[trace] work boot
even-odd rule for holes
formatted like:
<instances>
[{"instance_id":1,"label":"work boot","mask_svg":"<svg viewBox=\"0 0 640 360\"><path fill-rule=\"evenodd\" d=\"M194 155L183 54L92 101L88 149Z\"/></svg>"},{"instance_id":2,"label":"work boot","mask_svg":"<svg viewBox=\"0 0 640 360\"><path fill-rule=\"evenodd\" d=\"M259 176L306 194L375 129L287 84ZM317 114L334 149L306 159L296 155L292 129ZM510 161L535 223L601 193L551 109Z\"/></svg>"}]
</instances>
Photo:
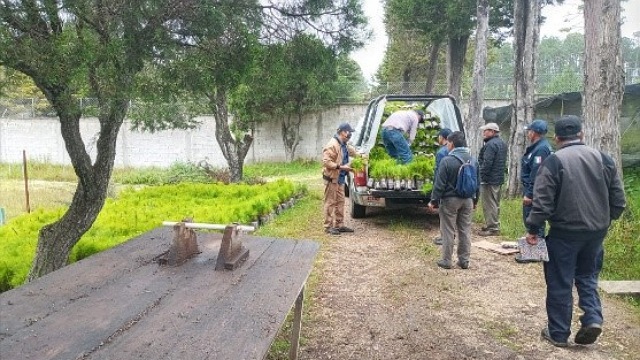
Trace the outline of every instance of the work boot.
<instances>
[{"instance_id":1,"label":"work boot","mask_svg":"<svg viewBox=\"0 0 640 360\"><path fill-rule=\"evenodd\" d=\"M452 269L453 267L453 265L451 263L444 260L438 260L437 263L438 266L445 269Z\"/></svg>"},{"instance_id":2,"label":"work boot","mask_svg":"<svg viewBox=\"0 0 640 360\"><path fill-rule=\"evenodd\" d=\"M602 331L602 325L595 323L581 327L577 333L574 340L576 344L584 345L593 344L598 338Z\"/></svg>"},{"instance_id":3,"label":"work boot","mask_svg":"<svg viewBox=\"0 0 640 360\"><path fill-rule=\"evenodd\" d=\"M541 335L541 337L545 340L549 342L553 345L557 347L567 347L569 343L565 342L562 342L554 340L551 336L548 327L546 327L542 330Z\"/></svg>"},{"instance_id":4,"label":"work boot","mask_svg":"<svg viewBox=\"0 0 640 360\"><path fill-rule=\"evenodd\" d=\"M499 236L500 234L500 230L496 230L488 229L486 230L482 230L478 232L478 235L485 237L488 236Z\"/></svg>"}]
</instances>

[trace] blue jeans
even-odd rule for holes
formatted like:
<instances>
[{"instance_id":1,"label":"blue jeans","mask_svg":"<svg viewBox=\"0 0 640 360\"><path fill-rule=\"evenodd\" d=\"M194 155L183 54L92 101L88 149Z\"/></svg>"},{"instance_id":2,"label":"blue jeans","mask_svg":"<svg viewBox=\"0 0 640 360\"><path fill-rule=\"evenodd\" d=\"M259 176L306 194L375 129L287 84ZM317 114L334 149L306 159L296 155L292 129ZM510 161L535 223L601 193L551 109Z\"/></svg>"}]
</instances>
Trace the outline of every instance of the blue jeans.
<instances>
[{"instance_id":1,"label":"blue jeans","mask_svg":"<svg viewBox=\"0 0 640 360\"><path fill-rule=\"evenodd\" d=\"M582 325L602 324L603 320L601 302L597 290L598 276L602 268L604 251L603 246L604 236L599 235L594 237L592 233L586 232L584 238L577 240L570 240L549 236L547 242L549 257L549 262L545 262L543 266L547 289L546 305L549 331L551 336L555 341L566 342L570 334L573 304L572 289L575 282L579 299L578 305L584 313L580 319Z\"/></svg>"},{"instance_id":2,"label":"blue jeans","mask_svg":"<svg viewBox=\"0 0 640 360\"><path fill-rule=\"evenodd\" d=\"M402 131L397 129L383 128L382 133L382 139L386 150L389 155L393 158L397 159L400 163L405 164L412 161L413 155L408 143L404 136Z\"/></svg>"},{"instance_id":3,"label":"blue jeans","mask_svg":"<svg viewBox=\"0 0 640 360\"><path fill-rule=\"evenodd\" d=\"M526 206L528 205L523 205L522 207L523 219L523 223L527 224L526 223L526 220L528 216L532 209L532 205ZM545 237L545 224L543 224L539 229L537 236L543 238Z\"/></svg>"}]
</instances>

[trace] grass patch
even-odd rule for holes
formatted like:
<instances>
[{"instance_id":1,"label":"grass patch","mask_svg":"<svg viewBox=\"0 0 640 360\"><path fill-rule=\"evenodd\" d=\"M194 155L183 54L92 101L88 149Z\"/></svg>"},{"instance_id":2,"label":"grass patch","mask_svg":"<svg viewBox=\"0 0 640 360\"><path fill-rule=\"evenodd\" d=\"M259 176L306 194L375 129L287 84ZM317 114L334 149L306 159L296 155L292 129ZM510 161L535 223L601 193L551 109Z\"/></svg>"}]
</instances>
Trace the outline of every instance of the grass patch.
<instances>
[{"instance_id":1,"label":"grass patch","mask_svg":"<svg viewBox=\"0 0 640 360\"><path fill-rule=\"evenodd\" d=\"M515 351L519 351L523 348L516 343L515 339L518 334L518 330L510 324L503 322L490 321L486 323L485 327L491 335L500 342Z\"/></svg>"},{"instance_id":2,"label":"grass patch","mask_svg":"<svg viewBox=\"0 0 640 360\"><path fill-rule=\"evenodd\" d=\"M259 228L254 235L294 239L308 239L320 242L322 246L326 241L330 241L330 235L325 234L323 227L322 209L323 193L318 190L313 190L297 202L293 207L282 213L273 221L264 226ZM293 318L293 309L292 309L270 348L267 359L272 360L280 360L289 359L288 352L290 348L291 329ZM307 280L303 305L303 326L312 320L308 311L312 304L312 294L322 276L322 252L320 252L315 262L314 269ZM300 344L305 344L307 339L301 335Z\"/></svg>"},{"instance_id":3,"label":"grass patch","mask_svg":"<svg viewBox=\"0 0 640 360\"><path fill-rule=\"evenodd\" d=\"M244 176L251 178L255 178L260 177L264 178L283 177L288 177L294 175L298 177L313 176L321 180L321 165L319 161L307 159L308 160L296 160L286 163L260 162L245 166L244 171Z\"/></svg>"}]
</instances>

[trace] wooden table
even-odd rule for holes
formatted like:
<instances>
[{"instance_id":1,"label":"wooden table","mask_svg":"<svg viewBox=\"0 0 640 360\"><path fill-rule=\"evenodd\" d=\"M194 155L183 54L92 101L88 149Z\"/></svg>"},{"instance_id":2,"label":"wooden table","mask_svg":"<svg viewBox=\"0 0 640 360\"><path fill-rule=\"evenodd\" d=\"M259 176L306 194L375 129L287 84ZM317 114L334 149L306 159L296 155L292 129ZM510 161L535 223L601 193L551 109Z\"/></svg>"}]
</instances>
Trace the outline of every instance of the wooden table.
<instances>
[{"instance_id":1,"label":"wooden table","mask_svg":"<svg viewBox=\"0 0 640 360\"><path fill-rule=\"evenodd\" d=\"M295 312L290 357L297 357L304 285L311 270L319 246L316 242L245 236L242 243L250 250L249 259L235 271L213 271L222 235L215 233L197 233L200 254L178 267L160 266L154 259L169 248L173 234L171 228L158 228L117 247L73 264L16 289L0 294L0 359L111 359L263 359L294 302Z\"/></svg>"}]
</instances>

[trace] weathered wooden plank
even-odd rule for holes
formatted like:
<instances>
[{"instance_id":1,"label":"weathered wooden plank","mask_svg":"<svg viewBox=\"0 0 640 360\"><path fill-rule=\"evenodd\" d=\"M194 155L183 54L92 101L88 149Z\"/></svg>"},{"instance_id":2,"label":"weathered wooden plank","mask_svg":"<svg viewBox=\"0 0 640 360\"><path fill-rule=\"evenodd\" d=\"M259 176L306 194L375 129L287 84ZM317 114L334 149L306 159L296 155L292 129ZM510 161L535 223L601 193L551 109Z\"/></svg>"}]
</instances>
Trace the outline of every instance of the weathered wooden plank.
<instances>
[{"instance_id":1,"label":"weathered wooden plank","mask_svg":"<svg viewBox=\"0 0 640 360\"><path fill-rule=\"evenodd\" d=\"M70 265L58 271L53 272L31 283L26 284L17 289L11 290L0 294L0 318L2 322L2 332L0 339L4 338L7 332L12 333L31 326L34 322L39 321L81 299L85 298L91 293L135 272L140 268L154 262L153 258L169 248L173 234L172 230L168 228L159 228L144 234L108 251L100 253ZM86 262L92 263L87 266ZM143 239L147 241L137 241Z\"/></svg>"},{"instance_id":2,"label":"weathered wooden plank","mask_svg":"<svg viewBox=\"0 0 640 360\"><path fill-rule=\"evenodd\" d=\"M518 249L510 248L506 248L499 244L493 243L489 241L483 240L478 242L472 242L472 246L504 255L508 255L520 252Z\"/></svg>"},{"instance_id":3,"label":"weathered wooden plank","mask_svg":"<svg viewBox=\"0 0 640 360\"><path fill-rule=\"evenodd\" d=\"M599 281L599 287L607 293L611 294L640 295L640 281Z\"/></svg>"},{"instance_id":4,"label":"weathered wooden plank","mask_svg":"<svg viewBox=\"0 0 640 360\"><path fill-rule=\"evenodd\" d=\"M286 317L311 269L313 258L317 250L317 244L309 242L283 241L273 241L265 252L249 266L245 265L236 271L222 273L228 276L234 275L239 271L243 272L242 276L233 279L234 284L223 292L210 293L200 280L194 278L187 288L181 290L188 291L190 295L172 298L162 303L160 308L141 321L145 324L137 325L89 358L92 359L141 358L180 359L184 358L205 359L262 359ZM255 241L263 241L267 239L245 239L247 246L252 246ZM188 297L188 304L179 304ZM201 292L200 297L192 296L196 292ZM184 309L182 313L176 311L180 308Z\"/></svg>"},{"instance_id":5,"label":"weathered wooden plank","mask_svg":"<svg viewBox=\"0 0 640 360\"><path fill-rule=\"evenodd\" d=\"M149 233L118 247L67 267L25 286L0 295L2 330L0 341L0 354L7 358L36 359L104 359L151 358L169 359L182 358L262 358L276 334L309 274L318 245L313 242L246 237L245 241L252 254L242 267L232 272L214 270L221 234L198 234L201 253L180 267L160 267L151 260L169 247L172 232L167 229Z\"/></svg>"}]
</instances>

